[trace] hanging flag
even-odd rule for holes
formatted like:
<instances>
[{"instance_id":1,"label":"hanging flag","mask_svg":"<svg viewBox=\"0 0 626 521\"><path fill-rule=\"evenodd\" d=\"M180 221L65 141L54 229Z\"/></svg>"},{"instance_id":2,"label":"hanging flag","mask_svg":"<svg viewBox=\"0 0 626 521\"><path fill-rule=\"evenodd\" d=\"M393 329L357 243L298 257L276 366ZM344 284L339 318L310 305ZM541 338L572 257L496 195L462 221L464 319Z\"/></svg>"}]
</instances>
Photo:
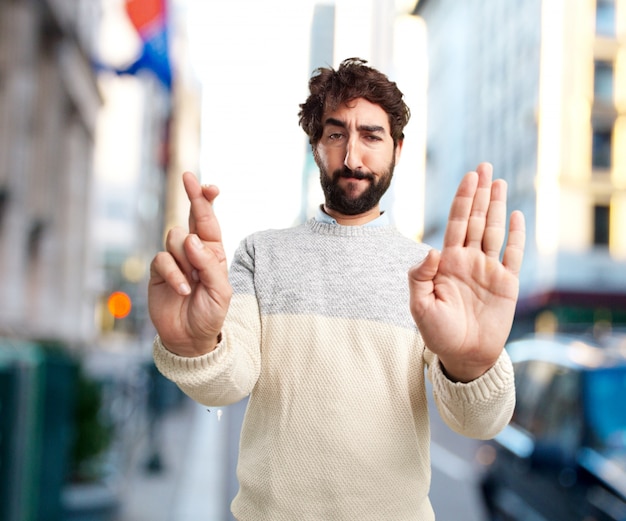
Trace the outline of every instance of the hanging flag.
<instances>
[{"instance_id":1,"label":"hanging flag","mask_svg":"<svg viewBox=\"0 0 626 521\"><path fill-rule=\"evenodd\" d=\"M167 18L166 0L125 0L125 6L126 12L132 24L137 31L143 45L141 53L137 60L127 68L116 71L120 74L135 74L141 70L148 70L154 73L169 91L172 85L172 74L169 56L169 42Z\"/></svg>"}]
</instances>

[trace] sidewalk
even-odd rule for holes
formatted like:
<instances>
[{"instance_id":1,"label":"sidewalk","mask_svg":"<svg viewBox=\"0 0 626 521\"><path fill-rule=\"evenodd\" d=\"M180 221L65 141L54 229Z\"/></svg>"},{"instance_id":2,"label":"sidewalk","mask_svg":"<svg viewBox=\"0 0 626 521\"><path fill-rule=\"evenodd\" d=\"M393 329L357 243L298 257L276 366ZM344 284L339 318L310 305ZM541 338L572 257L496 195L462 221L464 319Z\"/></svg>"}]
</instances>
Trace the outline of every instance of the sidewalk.
<instances>
[{"instance_id":1,"label":"sidewalk","mask_svg":"<svg viewBox=\"0 0 626 521\"><path fill-rule=\"evenodd\" d=\"M124 416L126 434L122 434L124 459L119 480L112 485L120 492L121 511L114 521L235 521L230 512L230 504L238 488L235 473L241 424L246 405L245 401L223 408L206 408L179 393L179 403L174 399L152 426L147 422L148 412L140 395L144 390L140 381L144 366L151 364L151 359L135 347L122 343L118 346L92 352L85 361L91 375L102 378L113 377L121 387L122 399L132 403L124 405L132 410ZM149 465L156 453L159 465ZM180 392L169 382L176 393Z\"/></svg>"},{"instance_id":2,"label":"sidewalk","mask_svg":"<svg viewBox=\"0 0 626 521\"><path fill-rule=\"evenodd\" d=\"M206 408L184 397L183 404L167 412L157 429L160 435L157 439L162 470L150 472L145 466L150 451L141 449L139 459L133 466L134 470L126 481L122 497L123 507L118 521L224 521L230 520L228 485L229 476L235 469L229 468L226 456L228 441L229 409L223 409L218 420L217 409L208 412Z\"/></svg>"}]
</instances>

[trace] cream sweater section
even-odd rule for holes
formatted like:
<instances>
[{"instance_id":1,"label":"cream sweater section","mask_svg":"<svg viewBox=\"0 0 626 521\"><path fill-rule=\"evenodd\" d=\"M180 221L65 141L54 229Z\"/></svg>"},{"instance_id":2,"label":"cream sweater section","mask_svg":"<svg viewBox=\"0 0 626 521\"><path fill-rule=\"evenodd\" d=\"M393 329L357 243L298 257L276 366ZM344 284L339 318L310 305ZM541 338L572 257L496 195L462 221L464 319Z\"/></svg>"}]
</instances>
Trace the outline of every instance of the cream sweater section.
<instances>
[{"instance_id":1,"label":"cream sweater section","mask_svg":"<svg viewBox=\"0 0 626 521\"><path fill-rule=\"evenodd\" d=\"M156 337L153 357L158 368L192 398L208 406L226 405L250 396L242 431L238 469L240 490L231 508L239 521L432 521L435 517L428 499L430 480L430 438L425 375L431 379L436 406L445 422L458 433L478 438L491 438L508 423L515 402L512 365L505 351L491 371L469 384L452 383L444 376L435 355L426 348L410 316L407 269L424 258L428 248L405 238L391 227L347 227L310 221L292 229L256 233L241 243L229 273L234 292L221 343L215 351L199 358L181 358L166 350Z\"/></svg>"}]
</instances>

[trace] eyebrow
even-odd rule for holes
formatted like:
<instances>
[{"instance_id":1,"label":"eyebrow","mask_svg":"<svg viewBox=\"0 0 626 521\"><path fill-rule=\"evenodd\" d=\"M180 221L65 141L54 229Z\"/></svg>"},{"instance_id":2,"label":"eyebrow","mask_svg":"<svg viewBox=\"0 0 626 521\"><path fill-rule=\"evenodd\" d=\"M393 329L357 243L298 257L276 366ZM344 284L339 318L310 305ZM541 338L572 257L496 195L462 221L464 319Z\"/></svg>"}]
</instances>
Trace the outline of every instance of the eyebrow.
<instances>
[{"instance_id":1,"label":"eyebrow","mask_svg":"<svg viewBox=\"0 0 626 521\"><path fill-rule=\"evenodd\" d=\"M359 125L356 130L377 133L385 133L385 127L378 125ZM324 126L328 126L328 125L341 127L346 128L347 127L346 123L340 120L331 117L326 119Z\"/></svg>"}]
</instances>

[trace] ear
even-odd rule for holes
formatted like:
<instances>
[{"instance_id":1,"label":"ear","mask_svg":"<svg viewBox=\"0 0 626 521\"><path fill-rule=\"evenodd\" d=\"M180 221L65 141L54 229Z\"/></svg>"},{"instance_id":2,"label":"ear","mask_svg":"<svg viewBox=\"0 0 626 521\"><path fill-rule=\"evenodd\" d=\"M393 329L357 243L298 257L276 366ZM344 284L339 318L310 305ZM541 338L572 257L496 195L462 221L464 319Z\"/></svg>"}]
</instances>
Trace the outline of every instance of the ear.
<instances>
[{"instance_id":1,"label":"ear","mask_svg":"<svg viewBox=\"0 0 626 521\"><path fill-rule=\"evenodd\" d=\"M397 141L394 153L395 155L395 164L398 164L400 158L403 145L403 139L401 139Z\"/></svg>"},{"instance_id":2,"label":"ear","mask_svg":"<svg viewBox=\"0 0 626 521\"><path fill-rule=\"evenodd\" d=\"M315 162L319 167L320 161L319 163L320 157L319 159L318 144L320 143L314 144L316 145L311 144L311 151Z\"/></svg>"}]
</instances>

